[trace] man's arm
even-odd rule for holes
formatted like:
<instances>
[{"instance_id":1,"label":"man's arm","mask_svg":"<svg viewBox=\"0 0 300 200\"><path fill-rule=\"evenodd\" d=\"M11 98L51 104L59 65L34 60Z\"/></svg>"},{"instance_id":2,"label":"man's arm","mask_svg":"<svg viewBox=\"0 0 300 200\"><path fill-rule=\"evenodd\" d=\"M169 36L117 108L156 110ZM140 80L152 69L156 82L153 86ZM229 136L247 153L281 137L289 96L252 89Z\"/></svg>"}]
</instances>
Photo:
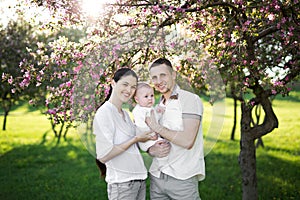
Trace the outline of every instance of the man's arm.
<instances>
[{"instance_id":1,"label":"man's arm","mask_svg":"<svg viewBox=\"0 0 300 200\"><path fill-rule=\"evenodd\" d=\"M152 112L150 117L146 117L146 122L149 127L155 132L162 136L162 137L175 144L182 147L187 149L191 149L193 146L197 136L200 124L200 119L192 118L184 118L183 121L183 131L174 131L166 128L162 126L156 122L155 117L153 113Z\"/></svg>"}]
</instances>

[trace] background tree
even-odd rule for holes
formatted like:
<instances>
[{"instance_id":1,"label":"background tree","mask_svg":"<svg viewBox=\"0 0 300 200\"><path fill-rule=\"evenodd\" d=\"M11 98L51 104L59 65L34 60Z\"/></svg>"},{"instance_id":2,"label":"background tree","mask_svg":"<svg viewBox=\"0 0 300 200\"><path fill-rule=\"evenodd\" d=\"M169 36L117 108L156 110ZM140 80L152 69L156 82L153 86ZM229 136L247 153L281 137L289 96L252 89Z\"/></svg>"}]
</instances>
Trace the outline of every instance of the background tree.
<instances>
[{"instance_id":1,"label":"background tree","mask_svg":"<svg viewBox=\"0 0 300 200\"><path fill-rule=\"evenodd\" d=\"M229 84L233 81L236 85L236 89L238 98L241 103L242 114L241 119L241 149L239 159L242 172L243 194L243 199L258 199L256 172L255 146L254 141L278 127L278 121L271 104L270 97L277 94L287 95L289 89L287 84L295 78L299 73L299 1L288 1L284 2L278 1L240 1L186 1L182 2L174 1L169 1L166 3L154 1L144 4L140 0L131 5L148 11L150 13L145 18L149 21L157 23L161 27L168 26L175 23L184 23L187 28L191 29L200 42L203 43L207 50L214 59L215 63L222 74L225 81ZM258 124L253 124L253 118L252 111L255 105L261 105L264 112L264 119L262 123ZM130 1L122 2L122 6L130 6ZM252 93L248 97L246 93Z\"/></svg>"},{"instance_id":2,"label":"background tree","mask_svg":"<svg viewBox=\"0 0 300 200\"><path fill-rule=\"evenodd\" d=\"M131 20L126 25L127 27L146 26L152 26L158 30L176 24L180 24L185 28L191 30L195 39L204 45L211 56L215 64L223 75L224 80L228 85L233 81L236 85L237 96L241 104L241 148L239 160L243 177L243 199L258 199L256 173L255 140L269 133L278 126L278 121L269 98L277 94L286 95L289 91L288 83L299 75L299 1L246 1L238 0L236 1L169 1L165 2L155 1L118 1L119 10L130 10ZM258 124L254 123L252 112L255 105L261 105L264 112L264 120ZM177 51L185 52L177 47ZM190 75L196 73L192 71Z\"/></svg>"},{"instance_id":3,"label":"background tree","mask_svg":"<svg viewBox=\"0 0 300 200\"><path fill-rule=\"evenodd\" d=\"M26 77L27 75L22 72L19 67L20 62L24 59L27 59L29 56L26 50L33 48L38 39L34 33L34 28L31 24L24 20L21 13L17 19L17 20L10 20L6 26L1 25L0 28L0 62L1 66L0 71L2 75L2 79L0 89L1 98L0 96L1 107L4 112L4 118L2 130L6 130L6 124L8 115L13 106L21 102L19 100L28 100L29 96L33 96L36 91L35 87L31 87L25 92L21 93L14 88L13 84L16 83L21 85L27 83L25 82L19 81L22 76Z\"/></svg>"}]
</instances>

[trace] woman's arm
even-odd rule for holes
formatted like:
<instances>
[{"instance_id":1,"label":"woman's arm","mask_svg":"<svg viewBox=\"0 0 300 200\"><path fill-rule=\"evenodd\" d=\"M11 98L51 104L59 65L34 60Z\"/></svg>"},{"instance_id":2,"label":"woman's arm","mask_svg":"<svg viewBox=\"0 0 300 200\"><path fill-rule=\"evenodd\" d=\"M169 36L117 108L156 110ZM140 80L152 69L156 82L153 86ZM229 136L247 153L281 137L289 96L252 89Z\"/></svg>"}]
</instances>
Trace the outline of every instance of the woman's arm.
<instances>
[{"instance_id":1,"label":"woman's arm","mask_svg":"<svg viewBox=\"0 0 300 200\"><path fill-rule=\"evenodd\" d=\"M128 149L129 147L138 142L145 142L149 140L156 140L157 138L157 136L154 136L150 134L153 132L147 132L140 135L138 135L125 142L118 145L114 145L112 149L108 154L103 157L99 159L102 163L105 163L115 157L119 155Z\"/></svg>"}]
</instances>

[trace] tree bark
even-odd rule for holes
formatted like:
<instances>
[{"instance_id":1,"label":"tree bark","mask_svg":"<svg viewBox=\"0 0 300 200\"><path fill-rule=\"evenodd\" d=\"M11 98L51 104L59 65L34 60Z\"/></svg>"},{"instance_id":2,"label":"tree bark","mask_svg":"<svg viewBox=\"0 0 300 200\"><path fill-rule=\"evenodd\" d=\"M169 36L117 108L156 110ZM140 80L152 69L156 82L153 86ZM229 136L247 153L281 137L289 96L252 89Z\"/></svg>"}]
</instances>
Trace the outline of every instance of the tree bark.
<instances>
[{"instance_id":1,"label":"tree bark","mask_svg":"<svg viewBox=\"0 0 300 200\"><path fill-rule=\"evenodd\" d=\"M234 117L232 130L231 135L231 140L234 140L235 133L237 120L237 99L236 98L232 98L234 99Z\"/></svg>"},{"instance_id":2,"label":"tree bark","mask_svg":"<svg viewBox=\"0 0 300 200\"><path fill-rule=\"evenodd\" d=\"M254 139L251 134L251 128L250 126L252 118L251 117L251 113L252 109L248 107L247 106L245 102L242 102L241 105L242 110L241 129L240 151L239 160L239 164L241 169L242 175L242 192L243 190L242 199L245 200L257 200L258 198L257 184L256 169L256 151Z\"/></svg>"},{"instance_id":3,"label":"tree bark","mask_svg":"<svg viewBox=\"0 0 300 200\"><path fill-rule=\"evenodd\" d=\"M7 118L8 116L9 111L5 111L4 113L4 117L2 130L5 131L6 129Z\"/></svg>"},{"instance_id":4,"label":"tree bark","mask_svg":"<svg viewBox=\"0 0 300 200\"><path fill-rule=\"evenodd\" d=\"M257 184L256 167L256 150L254 140L250 139L246 136L250 133L243 133L240 135L242 135L240 143L241 149L240 153L239 162L241 168L242 174L242 184L243 190L242 199L245 200L257 200L258 198Z\"/></svg>"}]
</instances>

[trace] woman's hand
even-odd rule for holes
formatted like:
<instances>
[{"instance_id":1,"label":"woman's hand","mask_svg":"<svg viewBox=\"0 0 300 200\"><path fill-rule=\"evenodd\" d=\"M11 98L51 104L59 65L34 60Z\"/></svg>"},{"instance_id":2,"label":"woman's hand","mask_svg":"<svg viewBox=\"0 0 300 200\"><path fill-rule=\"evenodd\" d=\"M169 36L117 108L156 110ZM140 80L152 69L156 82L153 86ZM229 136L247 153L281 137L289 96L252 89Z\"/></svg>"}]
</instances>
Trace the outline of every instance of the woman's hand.
<instances>
[{"instance_id":1,"label":"woman's hand","mask_svg":"<svg viewBox=\"0 0 300 200\"><path fill-rule=\"evenodd\" d=\"M145 132L136 136L137 142L145 142L149 140L157 140L158 136L157 134L151 131L152 132Z\"/></svg>"}]
</instances>

